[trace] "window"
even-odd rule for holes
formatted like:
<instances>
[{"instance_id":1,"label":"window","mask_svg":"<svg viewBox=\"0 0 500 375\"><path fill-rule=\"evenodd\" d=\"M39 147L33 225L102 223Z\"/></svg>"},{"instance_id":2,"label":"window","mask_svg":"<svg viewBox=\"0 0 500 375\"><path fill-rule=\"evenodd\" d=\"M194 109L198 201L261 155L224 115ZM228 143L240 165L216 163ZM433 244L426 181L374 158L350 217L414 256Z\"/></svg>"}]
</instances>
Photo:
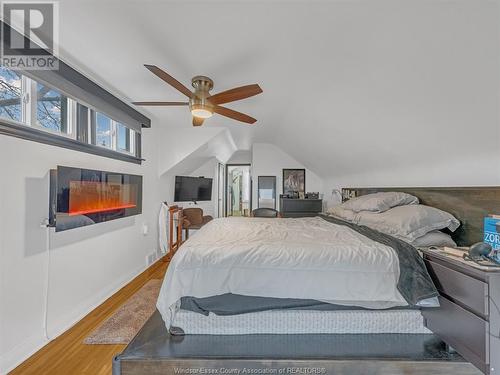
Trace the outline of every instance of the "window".
<instances>
[{"instance_id":1,"label":"window","mask_svg":"<svg viewBox=\"0 0 500 375\"><path fill-rule=\"evenodd\" d=\"M112 148L112 143L111 145L112 137L112 120L108 117L98 112L95 112L96 116L96 145L108 148Z\"/></svg>"},{"instance_id":2,"label":"window","mask_svg":"<svg viewBox=\"0 0 500 375\"><path fill-rule=\"evenodd\" d=\"M136 132L125 124L114 120L110 117L68 97L55 88L0 66L0 119L9 120L0 122L0 126L12 128L11 134L24 138L84 151L128 161L140 162L140 145L136 145ZM113 152L101 151L88 147L93 144ZM65 142L63 138L70 138L74 141ZM40 135L40 129L49 135ZM53 135L57 135L57 138L49 138ZM27 131L30 127L34 131Z\"/></svg>"},{"instance_id":3,"label":"window","mask_svg":"<svg viewBox=\"0 0 500 375\"><path fill-rule=\"evenodd\" d=\"M115 151L123 152L133 154L135 154L135 146L134 142L135 138L135 132L124 125L99 112L95 112L95 133L96 135L95 144L99 146L111 149Z\"/></svg>"},{"instance_id":4,"label":"window","mask_svg":"<svg viewBox=\"0 0 500 375\"><path fill-rule=\"evenodd\" d=\"M130 129L129 129L122 124L121 123L117 123L117 146L118 150L123 151L130 152Z\"/></svg>"},{"instance_id":5,"label":"window","mask_svg":"<svg viewBox=\"0 0 500 375\"><path fill-rule=\"evenodd\" d=\"M71 109L75 102L66 97L56 90L50 87L20 75L16 72L2 67L0 67L0 117L27 125L58 133L65 135L71 135L71 118L70 120Z\"/></svg>"},{"instance_id":6,"label":"window","mask_svg":"<svg viewBox=\"0 0 500 375\"><path fill-rule=\"evenodd\" d=\"M71 103L69 99L56 90L42 84L38 83L36 85L36 107L37 105L36 122L37 126L57 132L67 134L71 133L69 124L70 122L69 115Z\"/></svg>"},{"instance_id":7,"label":"window","mask_svg":"<svg viewBox=\"0 0 500 375\"><path fill-rule=\"evenodd\" d=\"M131 129L120 123L116 123L117 135L117 150L123 152L134 153L135 147L135 131Z\"/></svg>"},{"instance_id":8,"label":"window","mask_svg":"<svg viewBox=\"0 0 500 375\"><path fill-rule=\"evenodd\" d=\"M15 72L2 67L0 67L0 117L19 122L22 122L22 108L21 104L22 90L22 77Z\"/></svg>"}]
</instances>

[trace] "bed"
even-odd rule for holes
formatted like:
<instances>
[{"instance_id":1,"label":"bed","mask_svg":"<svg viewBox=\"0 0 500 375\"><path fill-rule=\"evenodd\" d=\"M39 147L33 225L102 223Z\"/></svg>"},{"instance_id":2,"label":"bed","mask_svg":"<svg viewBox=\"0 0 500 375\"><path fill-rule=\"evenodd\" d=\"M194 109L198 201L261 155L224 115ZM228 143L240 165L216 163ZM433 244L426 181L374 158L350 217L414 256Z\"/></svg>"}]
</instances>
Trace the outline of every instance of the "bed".
<instances>
[{"instance_id":1,"label":"bed","mask_svg":"<svg viewBox=\"0 0 500 375\"><path fill-rule=\"evenodd\" d=\"M314 333L322 330L326 333L424 333L422 320L418 311L419 304L432 306L438 294L417 251L411 246L389 236L330 217L322 216L309 218L283 219L251 218L222 218L213 220L192 237L172 259L159 295L157 307L171 333L211 334L280 333ZM341 318L345 323L347 332L327 323ZM350 321L361 314L364 318L359 320L366 323L367 330L361 323L347 327ZM228 327L231 320L234 327L241 326L240 330L214 329ZM420 318L420 327L408 328L416 318ZM390 325L391 321L409 322L408 326ZM316 322L315 327L308 330L304 322ZM376 322L370 321L371 311ZM298 329L296 322L303 322Z\"/></svg>"},{"instance_id":2,"label":"bed","mask_svg":"<svg viewBox=\"0 0 500 375\"><path fill-rule=\"evenodd\" d=\"M361 359L375 358L373 372L382 371L429 373L429 369L444 373L478 374L476 370L457 355L445 350L445 345L425 328L419 309L436 307L437 292L416 249L398 238L330 216L295 219L233 218L215 220L186 242L171 260L157 304L158 310L130 345L113 363L115 373L137 373L146 369L150 373L178 372L179 366L194 369L207 368L214 369L222 365L251 366L256 369L281 369L289 366L325 364L327 369L341 373L352 373ZM468 226L478 220L491 205L491 200L479 198L499 194L499 188L451 188L440 190L432 205L438 207L442 205ZM296 346L299 341L313 343L324 340L330 345L313 354L303 345ZM412 343L418 342L410 353L400 354L394 341L397 337L411 347ZM428 196L434 196L434 189L417 188L420 200L427 203ZM462 238L477 237L476 231L471 234L462 230L459 244L464 245ZM365 190L347 189L344 194L366 194ZM349 346L351 342L369 342L370 346ZM387 347L392 354L380 354L380 347ZM338 345L350 348L339 352ZM432 362L431 368L419 361Z\"/></svg>"}]
</instances>

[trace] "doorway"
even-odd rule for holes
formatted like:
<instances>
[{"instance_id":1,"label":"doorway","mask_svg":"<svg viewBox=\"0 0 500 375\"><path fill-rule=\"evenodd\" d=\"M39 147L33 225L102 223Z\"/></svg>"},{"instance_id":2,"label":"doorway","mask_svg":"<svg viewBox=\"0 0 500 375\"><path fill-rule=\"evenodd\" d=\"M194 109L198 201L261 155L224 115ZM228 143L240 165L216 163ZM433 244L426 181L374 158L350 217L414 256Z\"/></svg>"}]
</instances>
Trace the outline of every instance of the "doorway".
<instances>
[{"instance_id":1,"label":"doorway","mask_svg":"<svg viewBox=\"0 0 500 375\"><path fill-rule=\"evenodd\" d=\"M217 217L225 217L225 196L226 186L225 182L226 176L226 169L224 164L218 162L217 173L218 177L217 180L218 184L217 185L217 195L218 199L217 210Z\"/></svg>"},{"instance_id":2,"label":"doorway","mask_svg":"<svg viewBox=\"0 0 500 375\"><path fill-rule=\"evenodd\" d=\"M235 164L229 165L226 166L226 216L241 216L246 217L250 216L251 208L252 182L251 184L251 164Z\"/></svg>"}]
</instances>

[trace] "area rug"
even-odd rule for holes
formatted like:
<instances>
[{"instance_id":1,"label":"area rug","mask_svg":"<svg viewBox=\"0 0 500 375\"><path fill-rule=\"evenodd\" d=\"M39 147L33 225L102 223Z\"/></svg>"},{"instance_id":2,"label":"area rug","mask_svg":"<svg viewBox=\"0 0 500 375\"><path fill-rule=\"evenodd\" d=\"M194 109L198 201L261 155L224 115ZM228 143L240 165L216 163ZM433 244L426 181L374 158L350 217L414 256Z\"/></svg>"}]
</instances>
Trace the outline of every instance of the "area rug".
<instances>
[{"instance_id":1,"label":"area rug","mask_svg":"<svg viewBox=\"0 0 500 375\"><path fill-rule=\"evenodd\" d=\"M88 336L84 340L84 344L128 344L151 316L154 312L156 308L156 303L162 281L159 279L154 279L149 281L138 291L131 297L110 317L106 320Z\"/></svg>"}]
</instances>

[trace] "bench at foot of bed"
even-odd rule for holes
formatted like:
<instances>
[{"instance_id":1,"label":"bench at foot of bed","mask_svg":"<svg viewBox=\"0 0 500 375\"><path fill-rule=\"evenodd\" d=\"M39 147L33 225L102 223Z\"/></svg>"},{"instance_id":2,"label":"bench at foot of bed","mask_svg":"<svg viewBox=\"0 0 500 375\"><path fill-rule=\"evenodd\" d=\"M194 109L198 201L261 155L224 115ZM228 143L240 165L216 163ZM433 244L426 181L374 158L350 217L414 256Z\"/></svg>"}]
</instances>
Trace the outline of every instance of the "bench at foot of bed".
<instances>
[{"instance_id":1,"label":"bench at foot of bed","mask_svg":"<svg viewBox=\"0 0 500 375\"><path fill-rule=\"evenodd\" d=\"M481 373L456 353L450 353L444 343L433 334L343 334L279 335L233 335L229 336L207 335L189 335L178 337L169 335L159 313L156 312L122 353L116 357L113 363L113 375L156 374L323 374L382 374L386 375L405 374L438 374L477 375Z\"/></svg>"}]
</instances>

